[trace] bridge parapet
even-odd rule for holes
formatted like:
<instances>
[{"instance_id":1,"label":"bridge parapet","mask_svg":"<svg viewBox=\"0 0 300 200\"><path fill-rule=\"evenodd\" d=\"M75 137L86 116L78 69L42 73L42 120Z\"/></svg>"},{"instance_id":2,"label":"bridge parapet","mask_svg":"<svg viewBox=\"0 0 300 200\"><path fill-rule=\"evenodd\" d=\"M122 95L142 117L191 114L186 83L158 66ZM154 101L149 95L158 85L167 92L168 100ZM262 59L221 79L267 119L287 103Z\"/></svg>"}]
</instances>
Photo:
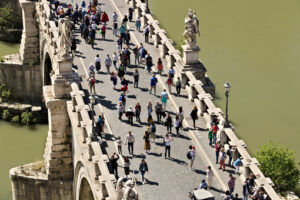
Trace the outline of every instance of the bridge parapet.
<instances>
[{"instance_id":1,"label":"bridge parapet","mask_svg":"<svg viewBox=\"0 0 300 200\"><path fill-rule=\"evenodd\" d=\"M183 66L181 53L174 47L174 43L168 38L164 29L160 28L159 23L154 19L152 15L146 12L146 4L139 0L133 0L127 1L135 10L136 15L140 17L143 24L149 24L152 32L152 39L156 47L158 47L161 52L161 56L166 58L169 62L167 67L175 67L175 78L180 77L184 79L183 81L188 92L189 99L198 107L199 115L204 116L209 123L211 116L217 117L220 122L218 136L222 143L228 143L236 148L235 157L241 157L244 163L242 170L245 177L249 176L251 172L257 176L256 183L256 187L262 187L268 195L271 200L278 200L279 198L272 185L274 185L270 179L265 177L258 167L259 164L255 158L252 158L246 149L246 145L244 141L238 139L232 129L228 128L224 128L224 124L225 120L221 109L216 107L212 100L213 100L212 94L214 94L214 86L207 75L203 78L196 77L194 73L188 71L183 74L182 71Z\"/></svg>"},{"instance_id":2,"label":"bridge parapet","mask_svg":"<svg viewBox=\"0 0 300 200\"><path fill-rule=\"evenodd\" d=\"M110 174L108 167L109 158L103 151L101 147L101 143L91 141L92 126L92 122L90 116L88 107L84 101L83 96L83 91L79 89L78 84L72 82L71 86L72 90L71 94L72 100L67 102L68 107L68 111L70 118L72 130L73 142L73 147L74 151L73 154L74 170L75 176L79 175L76 172L80 169L76 169L77 163L83 163L83 165L86 170L86 176L89 181L91 189L93 193L95 199L116 199L116 192L115 188L116 180L113 174ZM77 180L75 184L80 184L80 180ZM78 190L76 192L76 196L80 195Z\"/></svg>"}]
</instances>

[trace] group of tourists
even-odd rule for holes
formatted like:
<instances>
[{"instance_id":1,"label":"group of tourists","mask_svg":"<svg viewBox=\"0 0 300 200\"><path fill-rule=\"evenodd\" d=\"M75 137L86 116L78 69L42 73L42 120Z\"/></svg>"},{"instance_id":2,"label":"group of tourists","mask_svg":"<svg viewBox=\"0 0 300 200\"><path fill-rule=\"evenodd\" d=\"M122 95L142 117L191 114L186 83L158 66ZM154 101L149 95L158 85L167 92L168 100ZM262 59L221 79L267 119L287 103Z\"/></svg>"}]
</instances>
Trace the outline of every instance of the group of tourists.
<instances>
[{"instance_id":1,"label":"group of tourists","mask_svg":"<svg viewBox=\"0 0 300 200\"><path fill-rule=\"evenodd\" d=\"M160 75L164 74L164 66L161 57L155 62L150 54L142 43L131 48L131 38L127 23L133 21L133 8L129 8L128 13L120 20L118 15L115 11L111 17L112 21L111 26L112 32L116 39L116 50L111 55L107 55L103 58L107 74L109 74L113 89L120 90L120 95L117 101L117 116L119 120L123 121L123 114L128 119L124 121L134 126L134 123L142 124L142 121L147 121L143 137L144 149L146 154L151 155L151 146L153 141L154 146L159 133L156 126L160 124L166 126L166 133L162 135L162 143L159 145L164 147L164 159L172 159L171 154L171 147L174 141L174 136L180 137L186 118L183 107L181 105L173 119L167 108L167 103L171 93L177 96L181 95L182 82L180 78L175 76L175 71L172 66L166 73L167 79L165 83L167 88L162 91L159 96L159 100L155 102L148 101L146 105L142 105L137 101L134 106L129 105L126 110L127 100L127 95L129 92L129 81L127 75L127 68L130 66L136 66L133 75L133 84L134 88L139 88L140 72L138 66L145 65L145 69L151 76L149 83L149 94L156 95ZM94 48L97 31L105 41L109 18L108 14L95 2L91 2L87 6L84 0L81 2L80 6L76 3L74 7L70 4L65 8L56 0L50 2L54 4L56 15L60 18L67 16L73 21L71 29L75 30L75 25L79 24L81 36L86 43L90 44ZM239 174L239 168L242 164L241 158L236 157L236 147L232 146L226 148L217 137L219 121L213 117L211 121L211 126L208 132L209 145L214 148L216 155L216 164L220 164L219 168L225 171L226 167L224 162L228 159L228 167L235 167L235 173ZM111 171L118 179L118 160L122 157L124 161L124 173L127 179L130 174L130 158L135 157L134 148L136 141L134 134L128 130L128 135L124 136L124 143L121 136L116 137L117 153L113 153L110 158ZM255 176L251 174L245 181L243 185L243 199L247 200L248 198L264 200L265 195L262 189L254 189L254 182ZM90 94L96 94L95 88L96 82L95 76L101 72L101 67L102 59L99 54L96 54L94 62L91 63L88 69L88 78L90 89ZM234 194L235 182L234 174L230 174L227 182L229 190L222 195L222 199L238 199L238 194ZM206 173L206 178L201 181L199 188L211 190L214 174L211 166L207 166ZM145 39L145 43L149 43L150 28L147 23L141 28L141 21L138 16L135 21L136 30L143 33ZM187 149L188 169L193 170L193 166L196 156L196 150L195 146L191 145ZM146 183L145 173L149 171L148 165L145 159L142 159L139 168L142 179L142 184ZM100 137L104 132L105 121L103 113L97 120L97 133ZM193 129L197 130L198 109L195 105L188 115L193 120ZM76 41L73 37L71 49L73 53L76 49ZM129 156L124 156L123 145L127 145ZM141 112L147 112L147 118L141 119ZM175 127L176 133L172 132L172 127ZM172 93L172 87L177 89ZM134 60L130 60L133 54ZM121 21L120 27L117 25ZM153 118L156 114L156 120Z\"/></svg>"}]
</instances>

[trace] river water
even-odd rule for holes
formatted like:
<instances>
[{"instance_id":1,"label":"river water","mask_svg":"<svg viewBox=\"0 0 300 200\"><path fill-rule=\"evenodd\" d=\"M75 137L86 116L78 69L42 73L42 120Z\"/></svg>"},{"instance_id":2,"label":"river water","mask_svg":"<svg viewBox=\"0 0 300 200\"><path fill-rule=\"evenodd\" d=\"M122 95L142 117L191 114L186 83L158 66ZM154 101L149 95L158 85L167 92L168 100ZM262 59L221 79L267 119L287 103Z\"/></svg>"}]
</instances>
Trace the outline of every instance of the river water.
<instances>
[{"instance_id":1,"label":"river water","mask_svg":"<svg viewBox=\"0 0 300 200\"><path fill-rule=\"evenodd\" d=\"M225 111L224 106L225 101L223 84L228 80L232 86L229 99L229 117L236 129L238 136L245 140L251 153L255 153L259 146L269 141L286 145L296 153L297 162L300 162L300 149L299 145L300 137L299 115L300 110L299 101L300 94L299 89L300 81L299 76L300 70L299 66L300 62L299 50L300 46L300 1L296 0L285 1L277 0L267 0L263 1L257 0L248 1L242 0L215 1L193 0L149 0L151 11L161 23L162 27L166 29L169 36L175 41L180 41L184 28L184 19L187 15L188 7L196 10L200 25L201 38L197 41L201 49L199 56L207 68L209 77L216 83L216 97L214 102Z\"/></svg>"},{"instance_id":2,"label":"river water","mask_svg":"<svg viewBox=\"0 0 300 200\"><path fill-rule=\"evenodd\" d=\"M35 161L41 160L44 149L48 127L47 125L26 126L14 125L4 121L0 120L0 185L0 200L8 200L12 199L11 192L11 185L9 177L9 170L14 167L29 163ZM15 44L0 42L0 57L9 54L17 53L19 44Z\"/></svg>"}]
</instances>

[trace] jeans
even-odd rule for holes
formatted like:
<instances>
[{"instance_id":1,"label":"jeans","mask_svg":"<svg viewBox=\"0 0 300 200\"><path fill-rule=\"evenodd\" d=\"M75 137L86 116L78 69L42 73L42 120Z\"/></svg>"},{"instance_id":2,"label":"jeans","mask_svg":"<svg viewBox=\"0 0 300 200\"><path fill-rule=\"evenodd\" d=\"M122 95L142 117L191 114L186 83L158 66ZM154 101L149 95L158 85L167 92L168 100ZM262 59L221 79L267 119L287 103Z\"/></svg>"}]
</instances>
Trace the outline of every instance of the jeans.
<instances>
[{"instance_id":1,"label":"jeans","mask_svg":"<svg viewBox=\"0 0 300 200\"><path fill-rule=\"evenodd\" d=\"M135 79L134 82L134 88L137 88L138 86L138 84L139 80L137 79Z\"/></svg>"},{"instance_id":2,"label":"jeans","mask_svg":"<svg viewBox=\"0 0 300 200\"><path fill-rule=\"evenodd\" d=\"M140 122L140 113L136 113L136 121Z\"/></svg>"},{"instance_id":3,"label":"jeans","mask_svg":"<svg viewBox=\"0 0 300 200\"><path fill-rule=\"evenodd\" d=\"M219 155L219 151L216 151L216 163L218 163Z\"/></svg>"},{"instance_id":4,"label":"jeans","mask_svg":"<svg viewBox=\"0 0 300 200\"><path fill-rule=\"evenodd\" d=\"M128 119L131 126L133 123L133 117L128 117Z\"/></svg>"},{"instance_id":5,"label":"jeans","mask_svg":"<svg viewBox=\"0 0 300 200\"><path fill-rule=\"evenodd\" d=\"M229 191L231 198L233 196L234 188L235 187L231 188L230 187Z\"/></svg>"},{"instance_id":6,"label":"jeans","mask_svg":"<svg viewBox=\"0 0 300 200\"><path fill-rule=\"evenodd\" d=\"M145 178L144 177L145 171L140 171L142 178L143 183L144 181Z\"/></svg>"},{"instance_id":7,"label":"jeans","mask_svg":"<svg viewBox=\"0 0 300 200\"><path fill-rule=\"evenodd\" d=\"M179 135L179 127L175 127L176 129L176 134Z\"/></svg>"},{"instance_id":8,"label":"jeans","mask_svg":"<svg viewBox=\"0 0 300 200\"><path fill-rule=\"evenodd\" d=\"M243 196L243 200L248 200L248 194L244 195Z\"/></svg>"},{"instance_id":9,"label":"jeans","mask_svg":"<svg viewBox=\"0 0 300 200\"><path fill-rule=\"evenodd\" d=\"M167 124L167 132L171 133L172 131L172 125L171 124Z\"/></svg>"},{"instance_id":10,"label":"jeans","mask_svg":"<svg viewBox=\"0 0 300 200\"><path fill-rule=\"evenodd\" d=\"M192 119L193 121L194 130L196 127L196 119Z\"/></svg>"},{"instance_id":11,"label":"jeans","mask_svg":"<svg viewBox=\"0 0 300 200\"><path fill-rule=\"evenodd\" d=\"M161 120L161 115L162 117L161 112L156 112L157 117L157 121L160 122Z\"/></svg>"},{"instance_id":12,"label":"jeans","mask_svg":"<svg viewBox=\"0 0 300 200\"><path fill-rule=\"evenodd\" d=\"M116 66L117 62L118 61L113 61L113 64L116 70L117 70L117 64Z\"/></svg>"},{"instance_id":13,"label":"jeans","mask_svg":"<svg viewBox=\"0 0 300 200\"><path fill-rule=\"evenodd\" d=\"M118 153L121 154L122 154L122 146L118 146Z\"/></svg>"},{"instance_id":14,"label":"jeans","mask_svg":"<svg viewBox=\"0 0 300 200\"><path fill-rule=\"evenodd\" d=\"M209 138L209 145L212 146L212 138Z\"/></svg>"},{"instance_id":15,"label":"jeans","mask_svg":"<svg viewBox=\"0 0 300 200\"><path fill-rule=\"evenodd\" d=\"M228 165L231 166L232 166L232 158L233 157L229 156Z\"/></svg>"},{"instance_id":16,"label":"jeans","mask_svg":"<svg viewBox=\"0 0 300 200\"><path fill-rule=\"evenodd\" d=\"M134 146L132 145L134 145L132 141L132 143L128 142L128 152L131 154L133 154Z\"/></svg>"},{"instance_id":17,"label":"jeans","mask_svg":"<svg viewBox=\"0 0 300 200\"><path fill-rule=\"evenodd\" d=\"M213 144L216 144L216 141L217 137L216 139L216 134L213 134Z\"/></svg>"},{"instance_id":18,"label":"jeans","mask_svg":"<svg viewBox=\"0 0 300 200\"><path fill-rule=\"evenodd\" d=\"M137 65L138 64L139 66L140 62L139 57L137 54L135 57L135 65Z\"/></svg>"},{"instance_id":19,"label":"jeans","mask_svg":"<svg viewBox=\"0 0 300 200\"><path fill-rule=\"evenodd\" d=\"M168 152L168 154L169 159L171 157L170 154L170 150L171 146L165 146L165 159L167 155Z\"/></svg>"},{"instance_id":20,"label":"jeans","mask_svg":"<svg viewBox=\"0 0 300 200\"><path fill-rule=\"evenodd\" d=\"M176 86L176 91L178 95L180 95L181 87Z\"/></svg>"}]
</instances>

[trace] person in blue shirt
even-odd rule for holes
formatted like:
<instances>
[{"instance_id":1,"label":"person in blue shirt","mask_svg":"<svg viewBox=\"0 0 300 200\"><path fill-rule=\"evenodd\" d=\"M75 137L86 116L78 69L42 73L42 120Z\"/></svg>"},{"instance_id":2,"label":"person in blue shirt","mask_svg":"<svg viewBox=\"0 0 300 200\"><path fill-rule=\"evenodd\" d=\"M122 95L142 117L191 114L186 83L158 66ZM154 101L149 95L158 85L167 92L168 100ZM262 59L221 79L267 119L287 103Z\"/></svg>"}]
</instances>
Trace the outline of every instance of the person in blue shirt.
<instances>
[{"instance_id":1,"label":"person in blue shirt","mask_svg":"<svg viewBox=\"0 0 300 200\"><path fill-rule=\"evenodd\" d=\"M239 172L239 167L242 166L242 162L240 158L239 158L235 160L233 164L233 165L235 168L236 169L235 172L237 175Z\"/></svg>"},{"instance_id":2,"label":"person in blue shirt","mask_svg":"<svg viewBox=\"0 0 300 200\"><path fill-rule=\"evenodd\" d=\"M152 88L154 90L154 94L156 94L156 85L158 81L155 75L155 74L151 77L150 82L150 89L149 94L153 93L152 92Z\"/></svg>"},{"instance_id":3,"label":"person in blue shirt","mask_svg":"<svg viewBox=\"0 0 300 200\"><path fill-rule=\"evenodd\" d=\"M200 189L204 189L207 190L208 189L208 185L203 178L201 185L200 183Z\"/></svg>"}]
</instances>

